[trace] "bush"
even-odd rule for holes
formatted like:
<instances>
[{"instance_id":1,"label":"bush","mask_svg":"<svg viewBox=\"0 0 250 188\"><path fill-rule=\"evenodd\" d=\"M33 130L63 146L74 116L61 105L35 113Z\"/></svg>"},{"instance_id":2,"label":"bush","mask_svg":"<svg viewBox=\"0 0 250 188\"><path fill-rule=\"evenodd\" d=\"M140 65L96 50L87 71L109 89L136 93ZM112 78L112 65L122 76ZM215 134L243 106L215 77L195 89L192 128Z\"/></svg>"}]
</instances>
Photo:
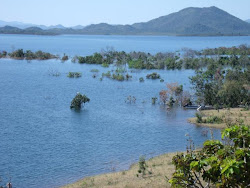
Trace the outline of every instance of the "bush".
<instances>
[{"instance_id":1,"label":"bush","mask_svg":"<svg viewBox=\"0 0 250 188\"><path fill-rule=\"evenodd\" d=\"M149 74L145 77L148 79L160 79L160 75L158 73L154 72L154 73Z\"/></svg>"},{"instance_id":2,"label":"bush","mask_svg":"<svg viewBox=\"0 0 250 188\"><path fill-rule=\"evenodd\" d=\"M64 54L64 55L61 60L63 61L67 61L69 59L67 55Z\"/></svg>"},{"instance_id":3,"label":"bush","mask_svg":"<svg viewBox=\"0 0 250 188\"><path fill-rule=\"evenodd\" d=\"M223 122L222 118L221 118L217 116L209 116L209 118L208 116L206 120L204 120L204 123L209 123L213 124L214 123L219 123L217 124L223 123Z\"/></svg>"},{"instance_id":4,"label":"bush","mask_svg":"<svg viewBox=\"0 0 250 188\"><path fill-rule=\"evenodd\" d=\"M202 117L201 113L197 113L195 114L197 119L196 120L197 123L203 123Z\"/></svg>"},{"instance_id":5,"label":"bush","mask_svg":"<svg viewBox=\"0 0 250 188\"><path fill-rule=\"evenodd\" d=\"M99 70L97 69L91 69L90 73L91 72L99 72Z\"/></svg>"},{"instance_id":6,"label":"bush","mask_svg":"<svg viewBox=\"0 0 250 188\"><path fill-rule=\"evenodd\" d=\"M249 161L250 159L250 147L249 149L250 141L250 133L249 126L241 125L236 125L226 129L222 133L222 139L227 139L228 142L222 142L218 140L208 140L204 142L203 146L204 147L197 151L192 150L188 150L186 154L182 153L177 155L173 157L172 161L176 168L175 172L173 173L173 177L169 181L173 187L242 187L248 187L250 183L249 173L250 165Z\"/></svg>"},{"instance_id":7,"label":"bush","mask_svg":"<svg viewBox=\"0 0 250 188\"><path fill-rule=\"evenodd\" d=\"M140 175L141 173L143 177L146 173L146 167L147 169L146 161L144 156L141 156L139 159L139 164L138 162L139 166L138 172Z\"/></svg>"},{"instance_id":8,"label":"bush","mask_svg":"<svg viewBox=\"0 0 250 188\"><path fill-rule=\"evenodd\" d=\"M79 72L69 72L67 76L70 78L78 78L82 76L83 75Z\"/></svg>"},{"instance_id":9,"label":"bush","mask_svg":"<svg viewBox=\"0 0 250 188\"><path fill-rule=\"evenodd\" d=\"M139 80L140 82L144 82L144 78L142 77L140 77Z\"/></svg>"},{"instance_id":10,"label":"bush","mask_svg":"<svg viewBox=\"0 0 250 188\"><path fill-rule=\"evenodd\" d=\"M89 102L90 100L86 95L82 95L79 93L77 93L77 94L72 101L71 104L70 108L80 109L82 106L82 104L85 105L85 103Z\"/></svg>"}]
</instances>

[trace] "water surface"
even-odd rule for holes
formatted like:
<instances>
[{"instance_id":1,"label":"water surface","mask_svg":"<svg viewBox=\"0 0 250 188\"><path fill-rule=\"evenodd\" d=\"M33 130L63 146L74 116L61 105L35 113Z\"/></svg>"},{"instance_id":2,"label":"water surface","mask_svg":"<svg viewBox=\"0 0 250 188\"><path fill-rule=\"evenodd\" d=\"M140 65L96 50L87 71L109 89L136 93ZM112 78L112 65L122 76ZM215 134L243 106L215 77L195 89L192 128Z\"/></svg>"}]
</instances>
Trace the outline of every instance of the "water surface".
<instances>
[{"instance_id":1,"label":"water surface","mask_svg":"<svg viewBox=\"0 0 250 188\"><path fill-rule=\"evenodd\" d=\"M73 182L83 177L111 171L111 166L115 165L117 170L126 169L142 155L150 157L169 152L186 150L186 133L191 136L198 147L207 137L202 136L202 132L208 128L194 126L187 122L187 118L192 117L196 111L177 108L170 111L158 104L151 105L151 97L159 97L159 91L166 88L165 83L176 82L184 85L185 91L190 89L189 77L195 74L193 70L178 71L171 71L157 70L166 82L162 83L158 80L147 80L143 83L139 83L139 78L151 72L144 70L135 73L131 73L133 77L131 81L120 82L107 79L99 80L101 73L113 68L106 69L95 65L84 65L68 62L63 63L57 60L41 61L23 61L4 59L0 59L0 124L1 128L0 135L0 175L4 182L8 181L10 176L15 187L56 187ZM83 55L90 54L108 46L113 46L118 50L132 51L137 50L154 53L161 51L174 51L184 47L190 47L196 49L201 49L207 47L230 46L245 43L249 44L249 37L161 37L115 36L52 36L6 35L0 35L0 50L5 49L9 50L20 48L34 50L42 50L57 54L62 54L66 52L71 55ZM92 100L80 111L76 111L69 108L71 101L78 91L86 95ZM69 71L78 71L84 75L78 79L71 79L66 76ZM135 104L125 104L125 98L130 95L135 96L137 100ZM90 70L94 68L99 69L98 78L93 79ZM58 78L48 74L54 71L62 73ZM216 138L220 138L220 131L213 129Z\"/></svg>"}]
</instances>

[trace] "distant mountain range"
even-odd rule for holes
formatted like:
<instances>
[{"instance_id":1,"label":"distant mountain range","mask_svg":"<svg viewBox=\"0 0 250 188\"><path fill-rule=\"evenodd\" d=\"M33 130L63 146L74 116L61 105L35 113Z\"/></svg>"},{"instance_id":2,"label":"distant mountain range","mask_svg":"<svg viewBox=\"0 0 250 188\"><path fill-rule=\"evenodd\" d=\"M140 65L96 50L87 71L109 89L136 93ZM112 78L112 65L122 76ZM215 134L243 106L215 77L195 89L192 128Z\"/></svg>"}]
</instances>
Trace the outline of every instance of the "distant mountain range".
<instances>
[{"instance_id":1,"label":"distant mountain range","mask_svg":"<svg viewBox=\"0 0 250 188\"><path fill-rule=\"evenodd\" d=\"M246 21L246 22L250 23L250 19L244 21Z\"/></svg>"},{"instance_id":2,"label":"distant mountain range","mask_svg":"<svg viewBox=\"0 0 250 188\"><path fill-rule=\"evenodd\" d=\"M66 29L67 27L64 26L60 24L56 25L47 26L43 25L39 25L27 23L18 22L14 21L12 22L8 22L0 20L0 27L11 26L11 27L15 27L21 29L25 29L31 27L36 27L40 28L44 30L53 29ZM69 28L76 29L83 29L84 27L85 26L78 25L77 26L69 27Z\"/></svg>"},{"instance_id":3,"label":"distant mountain range","mask_svg":"<svg viewBox=\"0 0 250 188\"><path fill-rule=\"evenodd\" d=\"M31 24L23 24L19 22L7 22L0 21L0 26L5 23L5 27L0 27L0 33L11 34L27 34L48 35L71 34L100 35L166 35L189 36L195 36L240 35L250 35L250 24L218 8L213 6L214 7L202 8L186 8L178 12L174 13L151 20L147 22L136 23L131 25L112 25L105 23L95 24L89 25L85 27L80 25L70 28L65 27L61 25L51 26L48 27ZM7 27L6 24L10 24Z\"/></svg>"}]
</instances>

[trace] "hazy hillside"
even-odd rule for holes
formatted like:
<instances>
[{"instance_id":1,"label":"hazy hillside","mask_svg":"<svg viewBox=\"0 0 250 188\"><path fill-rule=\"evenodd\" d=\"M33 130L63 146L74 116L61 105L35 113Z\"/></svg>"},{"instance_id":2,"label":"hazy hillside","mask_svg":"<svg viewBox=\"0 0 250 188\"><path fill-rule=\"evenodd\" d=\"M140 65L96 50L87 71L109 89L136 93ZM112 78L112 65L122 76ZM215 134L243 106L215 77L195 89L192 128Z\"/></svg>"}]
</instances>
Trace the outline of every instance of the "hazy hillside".
<instances>
[{"instance_id":1,"label":"hazy hillside","mask_svg":"<svg viewBox=\"0 0 250 188\"><path fill-rule=\"evenodd\" d=\"M246 21L246 22L250 23L250 19L244 21Z\"/></svg>"},{"instance_id":2,"label":"hazy hillside","mask_svg":"<svg viewBox=\"0 0 250 188\"><path fill-rule=\"evenodd\" d=\"M0 33L3 34L23 34L40 35L55 35L55 33L47 30L44 30L38 27L31 27L24 29L20 29L16 27L6 26L4 27L0 27Z\"/></svg>"},{"instance_id":3,"label":"hazy hillside","mask_svg":"<svg viewBox=\"0 0 250 188\"><path fill-rule=\"evenodd\" d=\"M148 32L166 33L180 35L188 35L211 34L224 34L228 35L235 34L233 35L242 34L250 34L250 25L243 21L233 16L222 10L215 7L211 7L207 8L187 8L175 13L152 20L148 22L142 23L138 23L131 25L142 32Z\"/></svg>"},{"instance_id":4,"label":"hazy hillside","mask_svg":"<svg viewBox=\"0 0 250 188\"><path fill-rule=\"evenodd\" d=\"M73 28L67 28L61 25L51 26L46 30L37 29L37 27L28 28L23 30L16 28L6 27L0 28L0 33L5 33L36 34L81 34L114 35L182 35L250 35L250 24L216 7L200 8L187 8L175 13L174 13L151 20L147 22L140 23L136 23L132 25L111 25L106 23L94 24L85 27L81 26L71 27ZM34 30L34 33L30 32Z\"/></svg>"}]
</instances>

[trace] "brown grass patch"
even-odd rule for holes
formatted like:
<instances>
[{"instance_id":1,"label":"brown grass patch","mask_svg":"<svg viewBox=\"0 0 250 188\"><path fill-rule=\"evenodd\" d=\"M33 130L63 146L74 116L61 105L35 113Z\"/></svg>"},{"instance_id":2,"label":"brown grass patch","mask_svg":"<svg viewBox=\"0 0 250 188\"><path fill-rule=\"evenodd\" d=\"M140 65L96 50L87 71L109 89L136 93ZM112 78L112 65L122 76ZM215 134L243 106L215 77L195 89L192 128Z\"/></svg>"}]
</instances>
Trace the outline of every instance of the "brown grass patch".
<instances>
[{"instance_id":1,"label":"brown grass patch","mask_svg":"<svg viewBox=\"0 0 250 188\"><path fill-rule=\"evenodd\" d=\"M201 113L204 119L208 118L210 116L217 116L223 119L223 123L218 124L204 123L198 123L196 122L197 118L196 117L188 119L189 122L195 124L199 126L204 126L216 128L225 128L229 125L238 124L242 122L246 125L250 125L250 110L245 110L241 108L233 108L229 109L220 109L218 113L218 110L207 110L201 111Z\"/></svg>"},{"instance_id":2,"label":"brown grass patch","mask_svg":"<svg viewBox=\"0 0 250 188\"><path fill-rule=\"evenodd\" d=\"M152 172L152 174L148 174L143 177L137 177L138 172L138 164L133 164L129 170L119 172L103 174L91 177L87 177L82 179L75 183L64 186L63 188L85 188L89 187L102 188L134 188L163 187L170 187L170 185L165 177L171 178L174 171L175 171L175 167L172 163L172 157L178 153L170 153L168 154L164 154L150 159L146 161L147 169Z\"/></svg>"}]
</instances>

